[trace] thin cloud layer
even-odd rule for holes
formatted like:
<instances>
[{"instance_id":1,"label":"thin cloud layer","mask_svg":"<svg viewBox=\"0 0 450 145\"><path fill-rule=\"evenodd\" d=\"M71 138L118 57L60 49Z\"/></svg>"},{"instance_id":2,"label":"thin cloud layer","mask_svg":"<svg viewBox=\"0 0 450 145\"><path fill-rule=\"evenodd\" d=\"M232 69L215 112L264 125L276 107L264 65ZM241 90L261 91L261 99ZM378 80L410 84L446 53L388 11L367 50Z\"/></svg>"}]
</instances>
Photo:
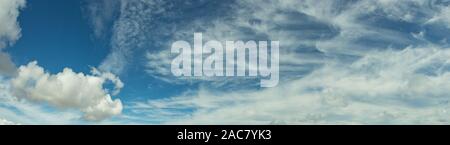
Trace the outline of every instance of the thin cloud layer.
<instances>
[{"instance_id":1,"label":"thin cloud layer","mask_svg":"<svg viewBox=\"0 0 450 145\"><path fill-rule=\"evenodd\" d=\"M145 114L150 117L165 116L160 121L164 123L197 124L270 124L389 124L446 124L449 120L448 114L449 66L448 35L449 31L446 11L448 10L450 1L438 1L407 0L403 1L388 0L384 1L360 1L275 0L266 2L254 1L240 1L233 4L230 16L225 16L207 21L199 19L192 23L185 24L189 29L183 29L173 37L187 41L195 31L204 32L205 39L229 40L238 39L243 40L256 38L281 41L280 52L280 75L286 79L280 81L280 87L261 90L239 90L232 93L222 91L210 86L201 88L177 97L150 100L146 103L138 102L130 106L136 114ZM165 60L167 54L163 51L147 53L150 76L158 72L167 73L166 67L154 60Z\"/></svg>"},{"instance_id":2,"label":"thin cloud layer","mask_svg":"<svg viewBox=\"0 0 450 145\"><path fill-rule=\"evenodd\" d=\"M160 0L156 1L137 1L119 0L118 2L120 6L118 19L114 21L113 30L113 34L111 40L111 52L100 65L99 68L104 71L112 72L116 74L120 74L127 69L129 65L132 64L134 56L139 49L144 49L145 44L147 43L148 37L146 32L153 27L147 23L153 21L152 16L156 14L164 12L164 7L159 7L166 2Z\"/></svg>"},{"instance_id":3,"label":"thin cloud layer","mask_svg":"<svg viewBox=\"0 0 450 145\"><path fill-rule=\"evenodd\" d=\"M160 116L165 116L165 123L174 124L303 124L444 124L450 121L449 112L450 107L448 93L450 76L448 60L450 56L450 50L428 47L426 48L409 48L402 50L374 51L352 63L337 63L333 61L327 62L325 66L302 78L282 85L276 88L259 91L242 91L231 93L219 93L206 89L201 89L197 92L172 98L153 100L146 103L138 102L132 106L135 110L143 112L155 117ZM189 115L183 115L186 110L192 110Z\"/></svg>"}]
</instances>

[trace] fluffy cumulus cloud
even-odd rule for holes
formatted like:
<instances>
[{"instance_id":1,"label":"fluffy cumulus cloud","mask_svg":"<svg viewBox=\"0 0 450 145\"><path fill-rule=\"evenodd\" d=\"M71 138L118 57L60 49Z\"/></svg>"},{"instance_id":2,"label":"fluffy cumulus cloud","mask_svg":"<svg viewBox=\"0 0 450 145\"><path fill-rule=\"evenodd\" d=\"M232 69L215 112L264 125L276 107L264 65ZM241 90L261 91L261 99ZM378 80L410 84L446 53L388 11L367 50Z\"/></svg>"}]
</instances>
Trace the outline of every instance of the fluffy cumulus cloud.
<instances>
[{"instance_id":1,"label":"fluffy cumulus cloud","mask_svg":"<svg viewBox=\"0 0 450 145\"><path fill-rule=\"evenodd\" d=\"M21 30L17 21L17 17L19 16L19 9L25 6L25 0L1 0L0 3L0 48L3 48L13 43L20 38L21 33Z\"/></svg>"},{"instance_id":2,"label":"fluffy cumulus cloud","mask_svg":"<svg viewBox=\"0 0 450 145\"><path fill-rule=\"evenodd\" d=\"M93 75L86 75L82 73L75 73L69 68L65 68L63 71L56 74L51 74L47 72L35 62L30 62L28 65L20 66L17 71L17 76L11 80L11 85L12 95L20 99L24 99L34 102L47 103L52 106L62 109L74 109L79 110L84 113L84 119L89 120L102 120L121 113L122 109L122 102L118 99L113 100L108 90L103 87L109 81L115 85L114 90L110 91L114 94L117 94L119 90L123 87L123 83L115 76L109 73L102 73L94 69L92 70Z\"/></svg>"},{"instance_id":3,"label":"fluffy cumulus cloud","mask_svg":"<svg viewBox=\"0 0 450 145\"><path fill-rule=\"evenodd\" d=\"M24 99L19 99L11 94L11 85L7 79L0 78L0 118L3 118L3 120L7 120L8 124L12 123L17 124L81 124L79 114L77 111L69 110L56 110L51 108L44 104L35 103L28 101Z\"/></svg>"},{"instance_id":4,"label":"fluffy cumulus cloud","mask_svg":"<svg viewBox=\"0 0 450 145\"><path fill-rule=\"evenodd\" d=\"M111 95L117 95L124 85L119 78L110 73L99 71L93 67L91 74L75 73L69 68L65 68L63 71L56 74L51 74L45 71L43 67L37 65L37 62L31 62L27 65L23 65L17 69L15 64L11 60L10 55L0 50L0 124L60 124L81 123L79 115L80 110L83 114L84 120L95 121L103 120L122 113L122 102L118 99L112 99ZM21 37L21 29L17 20L20 12L21 8L25 7L25 0L0 0L0 49L13 45ZM100 13L94 6L89 9L93 13ZM101 19L109 19L110 15L102 14ZM94 27L102 27L103 23L94 23ZM114 84L114 87L109 89L106 86L110 83ZM105 2L98 1L100 4Z\"/></svg>"}]
</instances>

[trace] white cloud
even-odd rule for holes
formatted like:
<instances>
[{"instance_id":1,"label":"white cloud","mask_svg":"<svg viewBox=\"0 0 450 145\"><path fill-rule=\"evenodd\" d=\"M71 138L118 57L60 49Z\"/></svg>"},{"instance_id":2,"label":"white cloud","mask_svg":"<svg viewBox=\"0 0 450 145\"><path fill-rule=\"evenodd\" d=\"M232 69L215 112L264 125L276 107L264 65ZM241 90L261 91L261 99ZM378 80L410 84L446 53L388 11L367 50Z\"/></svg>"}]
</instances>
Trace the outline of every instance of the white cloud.
<instances>
[{"instance_id":1,"label":"white cloud","mask_svg":"<svg viewBox=\"0 0 450 145\"><path fill-rule=\"evenodd\" d=\"M99 67L101 70L108 71L112 72L116 74L121 74L133 60L133 56L137 49L144 49L143 46L148 42L148 37L147 30L152 28L150 22L154 22L152 17L156 14L160 14L164 11L164 7L159 7L167 2L160 0L148 0L136 1L120 0L120 14L118 18L114 23L113 30L113 35L111 39L111 51L110 53L101 64Z\"/></svg>"},{"instance_id":2,"label":"white cloud","mask_svg":"<svg viewBox=\"0 0 450 145\"><path fill-rule=\"evenodd\" d=\"M304 71L303 65L319 64L323 61L317 57L305 56L316 60L308 60L305 64L304 54L294 53L306 49L314 49L328 55L341 54L359 56L372 49L385 49L389 47L402 47L419 42L412 38L408 37L410 33L397 32L399 28L385 28L371 23L381 19L389 20L393 22L407 22L421 25L434 19L439 20L445 18L447 6L443 5L437 1L409 0L356 1L300 0L276 0L261 2L256 0L244 1L233 1L220 3L226 11L221 11L218 17L210 16L216 14L207 13L185 21L181 24L165 22L173 18L178 19L184 17L202 10L194 9L184 12L179 12L186 7L193 7L187 1L176 5L170 2L156 0L143 0L139 1L120 1L120 16L114 23L111 52L100 66L100 69L120 74L133 61L136 51L140 49L150 49L146 56L150 60L146 65L148 74L164 80L170 80L167 61L156 62L152 59L159 58L163 60L170 60L170 56L164 50L169 45L160 43L169 43L173 40L190 40L194 32L203 32L205 39L228 40L252 39L265 38L272 40L282 40L280 54L290 55L295 57L281 57L281 68L286 68L283 64L295 65L298 69L290 67L290 71ZM150 46L158 48L144 48L150 43L157 44ZM360 44L364 41L376 43L374 44ZM92 14L96 17L100 14ZM100 6L94 5L95 9Z\"/></svg>"},{"instance_id":3,"label":"white cloud","mask_svg":"<svg viewBox=\"0 0 450 145\"><path fill-rule=\"evenodd\" d=\"M68 111L55 111L47 107L43 104L33 103L23 99L18 99L11 94L10 81L0 77L0 118L6 119L10 122L17 124L67 124L80 123L78 121L80 117L79 113L72 111L66 110Z\"/></svg>"},{"instance_id":4,"label":"white cloud","mask_svg":"<svg viewBox=\"0 0 450 145\"><path fill-rule=\"evenodd\" d=\"M16 77L11 80L11 88L13 96L35 102L44 102L61 109L77 109L83 112L85 120L102 120L121 113L122 109L122 102L118 99L112 100L110 95L103 85L110 79L115 85L115 89L112 93L117 94L119 90L123 87L123 83L115 76L109 73L101 73L94 69L93 71L93 75L86 75L82 73L76 73L66 67L62 72L55 74L46 73L43 68L37 65L37 62L30 62L29 64L18 68Z\"/></svg>"},{"instance_id":5,"label":"white cloud","mask_svg":"<svg viewBox=\"0 0 450 145\"><path fill-rule=\"evenodd\" d=\"M1 48L4 48L13 44L20 38L21 34L21 29L17 20L18 17L20 12L18 11L22 8L25 7L25 0L0 0L0 75L11 76L15 71L15 66L10 57L9 54L2 52Z\"/></svg>"},{"instance_id":6,"label":"white cloud","mask_svg":"<svg viewBox=\"0 0 450 145\"><path fill-rule=\"evenodd\" d=\"M15 43L15 41L19 39L21 35L21 30L17 21L17 17L19 16L19 9L25 6L25 0L0 0L0 49Z\"/></svg>"},{"instance_id":7,"label":"white cloud","mask_svg":"<svg viewBox=\"0 0 450 145\"><path fill-rule=\"evenodd\" d=\"M218 93L206 88L194 94L183 95L179 97L151 100L147 103L138 103L132 106L134 110L149 114L149 116L167 116L165 123L172 124L262 124L277 123L300 124L447 124L450 120L450 99L448 95L450 75L448 60L450 56L450 50L429 47L427 48L409 48L402 50L374 51L354 62L348 63L329 61L326 65L301 79L294 80L274 88L257 91L241 91L230 93ZM194 110L186 115L185 110Z\"/></svg>"},{"instance_id":8,"label":"white cloud","mask_svg":"<svg viewBox=\"0 0 450 145\"><path fill-rule=\"evenodd\" d=\"M282 71L287 69L302 77L280 82L280 87L264 90L240 91L232 93L218 93L205 87L196 94L150 101L146 103L137 103L130 108L151 118L165 118L166 123L221 124L235 123L254 124L280 123L301 124L414 124L444 124L450 121L448 103L449 77L447 61L449 50L430 44L423 28L426 25L437 22L448 24L447 17L448 6L433 0L373 0L363 1L289 0L258 1L237 1L225 14L218 17L203 19L199 16L181 25L172 24L162 25L167 27L146 26L153 19L153 14L164 10L164 6L158 6L158 10L143 11L144 0L120 9L128 12L116 25L117 32L116 39L117 48L111 56L122 61L105 61L104 64L121 64L119 65L110 65L110 68L123 68L130 56L129 50L141 45L141 40L149 40L143 33L152 32L174 34L167 37L173 40L191 40L193 32L203 32L205 40L215 39L220 40L252 39L256 36L273 40L280 40L282 45L280 49ZM148 74L168 80L170 57L164 49L160 51L148 50L146 67ZM319 64L323 66L311 69L311 74L302 74L304 64ZM300 52L311 47L321 54L311 54ZM245 89L247 85L235 83ZM156 43L168 42L152 40ZM405 25L415 28L410 30ZM416 46L427 46L422 48L416 48ZM150 32L146 29L157 29ZM186 110L194 110L187 114Z\"/></svg>"},{"instance_id":9,"label":"white cloud","mask_svg":"<svg viewBox=\"0 0 450 145\"><path fill-rule=\"evenodd\" d=\"M15 123L7 120L5 119L1 119L0 117L0 125L19 125Z\"/></svg>"},{"instance_id":10,"label":"white cloud","mask_svg":"<svg viewBox=\"0 0 450 145\"><path fill-rule=\"evenodd\" d=\"M17 20L18 17L20 12L19 11L21 8L25 7L25 0L0 0L0 75L11 76L15 71L15 66L10 57L9 54L2 52L2 48L9 46L13 44L20 38L21 34L21 29Z\"/></svg>"},{"instance_id":11,"label":"white cloud","mask_svg":"<svg viewBox=\"0 0 450 145\"><path fill-rule=\"evenodd\" d=\"M449 28L450 28L450 7L444 7L439 9L440 10L438 14L434 15L432 18L427 21L427 23L438 23L438 22L442 23Z\"/></svg>"}]
</instances>

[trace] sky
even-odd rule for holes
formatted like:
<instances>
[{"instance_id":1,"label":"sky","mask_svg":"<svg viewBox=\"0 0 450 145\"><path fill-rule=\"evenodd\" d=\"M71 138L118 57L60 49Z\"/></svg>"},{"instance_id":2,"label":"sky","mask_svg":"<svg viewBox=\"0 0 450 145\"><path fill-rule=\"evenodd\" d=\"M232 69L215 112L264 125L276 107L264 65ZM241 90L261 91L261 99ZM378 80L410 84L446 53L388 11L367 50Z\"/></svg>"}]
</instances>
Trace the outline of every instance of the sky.
<instances>
[{"instance_id":1,"label":"sky","mask_svg":"<svg viewBox=\"0 0 450 145\"><path fill-rule=\"evenodd\" d=\"M450 124L450 48L450 0L221 0L64 0L0 0L0 124ZM171 45L178 40L193 42L194 33L202 33L204 42L211 40L224 41L279 41L279 84L274 87L260 87L259 78L247 77L176 77L171 72L171 63L175 56L171 51Z\"/></svg>"}]
</instances>

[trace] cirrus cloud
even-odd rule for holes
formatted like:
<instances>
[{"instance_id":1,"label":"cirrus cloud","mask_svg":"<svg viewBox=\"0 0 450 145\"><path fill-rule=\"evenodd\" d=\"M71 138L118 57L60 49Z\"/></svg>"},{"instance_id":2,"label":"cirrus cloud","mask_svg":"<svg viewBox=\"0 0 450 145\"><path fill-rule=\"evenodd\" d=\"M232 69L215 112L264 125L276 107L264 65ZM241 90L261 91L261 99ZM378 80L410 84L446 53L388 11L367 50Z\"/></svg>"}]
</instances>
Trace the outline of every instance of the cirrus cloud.
<instances>
[{"instance_id":1,"label":"cirrus cloud","mask_svg":"<svg viewBox=\"0 0 450 145\"><path fill-rule=\"evenodd\" d=\"M139 101L130 106L137 115L163 118L160 122L172 124L261 124L276 123L299 124L449 124L449 98L448 93L450 76L448 34L447 22L449 1L443 0L391 0L374 1L281 0L271 1L241 1L231 17L221 17L212 22L201 20L191 24L182 24L188 27L175 35L175 40L188 38L196 31L203 30L206 38L222 40L254 38L260 36L281 41L280 56L280 75L286 77L290 75L299 76L283 81L275 88L256 90L245 90L247 85L238 84L245 89L232 92L223 92L209 86L170 98L154 99L144 103ZM168 55L162 51L156 53L152 51L146 56L150 61L147 67L151 75L155 73L166 74L167 67L162 64ZM309 68L307 73L302 72L303 67L297 70L294 66L302 66L307 62L320 65L319 67ZM290 68L291 74L283 73Z\"/></svg>"},{"instance_id":2,"label":"cirrus cloud","mask_svg":"<svg viewBox=\"0 0 450 145\"><path fill-rule=\"evenodd\" d=\"M271 123L280 124L286 123L291 124L448 124L450 107L448 94L450 75L448 60L450 53L450 49L427 47L425 48L407 48L403 50L374 51L353 62L340 62L330 61L323 67L300 79L290 81L277 87L258 91L217 92L212 91L207 88L203 88L195 92L171 98L152 100L145 103L137 102L130 107L135 111L152 116L165 116L164 123L175 124L267 124Z\"/></svg>"}]
</instances>

